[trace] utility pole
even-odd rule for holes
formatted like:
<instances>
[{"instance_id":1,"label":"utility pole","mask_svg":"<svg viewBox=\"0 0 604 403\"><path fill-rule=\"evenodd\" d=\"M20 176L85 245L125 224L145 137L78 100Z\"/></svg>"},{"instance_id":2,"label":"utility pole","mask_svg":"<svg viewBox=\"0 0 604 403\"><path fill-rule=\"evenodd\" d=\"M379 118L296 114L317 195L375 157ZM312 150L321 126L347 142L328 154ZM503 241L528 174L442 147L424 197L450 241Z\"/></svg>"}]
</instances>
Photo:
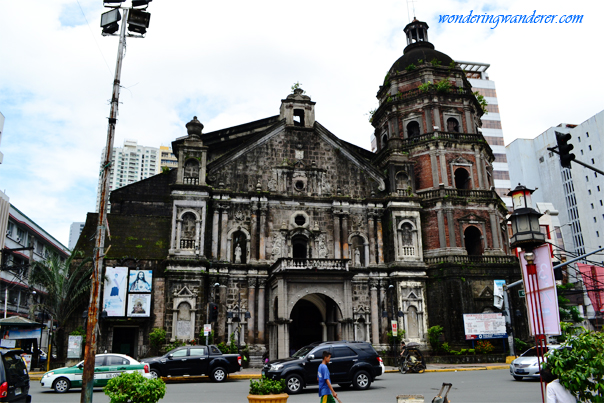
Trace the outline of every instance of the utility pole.
<instances>
[{"instance_id":1,"label":"utility pole","mask_svg":"<svg viewBox=\"0 0 604 403\"><path fill-rule=\"evenodd\" d=\"M124 20L121 26L120 36L111 102L110 115L108 119L108 126L107 139L101 175L101 189L96 238L94 253L94 267L92 275L92 280L90 300L86 330L86 337L84 366L82 376L81 403L91 403L93 399L94 369L97 344L97 326L100 301L100 280L102 275L104 256L104 243L107 219L106 214L106 209L109 193L109 177L111 165L114 136L118 113L121 71L126 41L126 23L129 10L124 8Z\"/></svg>"}]
</instances>

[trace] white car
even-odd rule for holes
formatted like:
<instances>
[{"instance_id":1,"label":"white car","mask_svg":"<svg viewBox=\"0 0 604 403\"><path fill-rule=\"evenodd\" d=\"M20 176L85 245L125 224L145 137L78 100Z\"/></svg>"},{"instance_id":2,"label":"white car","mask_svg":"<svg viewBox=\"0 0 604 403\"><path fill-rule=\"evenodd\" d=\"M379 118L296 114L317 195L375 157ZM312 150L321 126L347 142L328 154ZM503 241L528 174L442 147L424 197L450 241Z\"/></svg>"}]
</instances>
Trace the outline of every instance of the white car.
<instances>
[{"instance_id":1,"label":"white car","mask_svg":"<svg viewBox=\"0 0 604 403\"><path fill-rule=\"evenodd\" d=\"M139 372L145 377L151 379L152 377L150 373L148 364L143 364L132 358L126 355L120 354L100 354L95 356L94 387L101 387L106 385L109 379L119 376L123 372L131 373L134 372ZM52 388L59 393L63 393L74 387L78 388L82 386L82 377L84 362L83 361L74 366L56 369L45 373L41 380L41 386L47 388Z\"/></svg>"},{"instance_id":2,"label":"white car","mask_svg":"<svg viewBox=\"0 0 604 403\"><path fill-rule=\"evenodd\" d=\"M524 378L539 378L540 376L536 347L531 347L520 356L511 362L509 369L511 374L515 380L520 381ZM562 345L547 345L546 347L545 356L549 350L558 349L562 347ZM543 359L547 362L546 355Z\"/></svg>"}]
</instances>

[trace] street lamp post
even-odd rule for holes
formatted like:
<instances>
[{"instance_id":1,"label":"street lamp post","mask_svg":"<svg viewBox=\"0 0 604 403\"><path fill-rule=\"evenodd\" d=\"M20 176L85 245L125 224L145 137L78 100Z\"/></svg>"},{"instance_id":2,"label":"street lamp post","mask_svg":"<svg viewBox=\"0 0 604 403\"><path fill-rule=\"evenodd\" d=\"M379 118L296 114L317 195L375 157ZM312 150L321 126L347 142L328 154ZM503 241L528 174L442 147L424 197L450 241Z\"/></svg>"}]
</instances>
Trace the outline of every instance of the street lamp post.
<instances>
[{"instance_id":1,"label":"street lamp post","mask_svg":"<svg viewBox=\"0 0 604 403\"><path fill-rule=\"evenodd\" d=\"M531 194L536 190L529 189L519 183L516 188L507 194L512 197L513 207L513 212L509 218L512 228L512 236L510 240L512 248L516 248L520 247L524 249L524 258L527 264L526 267L527 276L524 280L527 295L533 308L530 312L530 319L534 333L538 360L538 364L540 368L544 359L543 355L546 344L546 340L543 316L541 304L539 283L537 277L537 269L535 263L535 255L532 251L545 243L545 234L540 232L539 218L543 215L532 208ZM545 402L543 383L541 379L541 386L542 400Z\"/></svg>"},{"instance_id":2,"label":"street lamp post","mask_svg":"<svg viewBox=\"0 0 604 403\"><path fill-rule=\"evenodd\" d=\"M151 1L139 1L130 8L122 8L121 3L125 0L105 0L104 5L113 9L102 15L101 24L103 35L110 35L117 31L118 23L121 19L119 12L120 9L124 11L124 20L120 29L118 50L111 102L110 113L108 120L107 140L105 148L101 178L100 198L97 229L94 253L94 267L91 280L91 290L86 331L85 357L82 378L81 403L91 403L93 399L94 367L97 344L97 326L100 301L100 280L102 276L103 264L105 253L104 244L107 227L106 208L109 196L109 176L111 168L113 143L118 114L121 71L126 44L126 22L130 23L128 30L141 34L145 34L149 21L149 14L133 7L146 5ZM129 19L129 12L141 18ZM142 37L142 35L135 35L129 34L127 36Z\"/></svg>"}]
</instances>

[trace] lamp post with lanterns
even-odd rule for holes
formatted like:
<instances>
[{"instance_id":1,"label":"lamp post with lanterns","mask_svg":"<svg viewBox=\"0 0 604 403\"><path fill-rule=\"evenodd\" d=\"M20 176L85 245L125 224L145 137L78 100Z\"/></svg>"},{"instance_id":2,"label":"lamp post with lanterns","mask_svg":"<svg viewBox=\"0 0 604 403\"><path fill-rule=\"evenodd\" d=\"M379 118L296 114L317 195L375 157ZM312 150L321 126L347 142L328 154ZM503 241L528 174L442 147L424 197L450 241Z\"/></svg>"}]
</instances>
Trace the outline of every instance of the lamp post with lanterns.
<instances>
[{"instance_id":1,"label":"lamp post with lanterns","mask_svg":"<svg viewBox=\"0 0 604 403\"><path fill-rule=\"evenodd\" d=\"M93 399L94 367L97 344L97 325L99 313L100 297L100 281L102 277L103 263L105 254L104 243L107 226L106 208L109 194L109 177L114 136L118 113L120 86L121 70L126 44L126 36L143 38L149 25L150 14L145 11L148 5L152 0L132 0L130 7L123 7L124 0L104 0L103 5L111 9L101 15L102 36L118 36L114 34L119 30L119 43L108 124L107 139L102 166L99 211L94 253L94 267L92 278L90 301L87 316L85 354L82 380L81 403L91 403ZM124 12L121 30L119 24L122 19L120 10Z\"/></svg>"},{"instance_id":2,"label":"lamp post with lanterns","mask_svg":"<svg viewBox=\"0 0 604 403\"><path fill-rule=\"evenodd\" d=\"M524 279L526 294L532 308L529 313L536 344L538 363L540 368L544 360L543 356L546 345L546 339L540 293L534 249L546 243L545 235L540 231L539 219L542 215L532 207L532 194L535 190L529 189L519 183L516 188L507 194L512 197L513 212L508 219L511 223L512 229L512 234L510 241L512 248L523 248L526 262L526 275ZM543 382L541 381L542 400L544 401L544 395Z\"/></svg>"}]
</instances>

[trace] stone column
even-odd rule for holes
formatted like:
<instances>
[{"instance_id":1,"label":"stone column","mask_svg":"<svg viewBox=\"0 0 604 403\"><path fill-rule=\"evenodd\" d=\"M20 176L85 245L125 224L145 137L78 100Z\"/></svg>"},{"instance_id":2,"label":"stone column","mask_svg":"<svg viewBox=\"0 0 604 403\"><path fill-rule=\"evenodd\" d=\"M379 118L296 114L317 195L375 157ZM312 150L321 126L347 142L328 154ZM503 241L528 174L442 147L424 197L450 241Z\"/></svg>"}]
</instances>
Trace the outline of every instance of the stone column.
<instances>
[{"instance_id":1,"label":"stone column","mask_svg":"<svg viewBox=\"0 0 604 403\"><path fill-rule=\"evenodd\" d=\"M448 210L446 211L448 224L449 240L449 245L452 249L456 247L456 238L454 221L453 216L453 212L452 210Z\"/></svg>"},{"instance_id":2,"label":"stone column","mask_svg":"<svg viewBox=\"0 0 604 403\"><path fill-rule=\"evenodd\" d=\"M431 166L431 170L433 182L433 187L438 189L439 185L439 176L437 158L434 150L431 150L429 155L430 155Z\"/></svg>"},{"instance_id":3,"label":"stone column","mask_svg":"<svg viewBox=\"0 0 604 403\"><path fill-rule=\"evenodd\" d=\"M475 151L476 170L478 178L478 188L483 190L486 186L486 178L487 177L483 178L483 173L481 167L483 164L484 166L482 159L478 150Z\"/></svg>"},{"instance_id":4,"label":"stone column","mask_svg":"<svg viewBox=\"0 0 604 403\"><path fill-rule=\"evenodd\" d=\"M381 333L382 339L378 341L382 343L387 343L386 336L386 331L388 324L387 322L388 318L382 316L382 311L388 311L388 307L385 303L386 294L385 290L385 286L384 282L380 282L379 287L379 302L378 306L380 318L380 323Z\"/></svg>"},{"instance_id":5,"label":"stone column","mask_svg":"<svg viewBox=\"0 0 604 403\"><path fill-rule=\"evenodd\" d=\"M467 133L475 133L475 130L471 116L470 110L469 109L465 109L466 125L466 129Z\"/></svg>"},{"instance_id":6,"label":"stone column","mask_svg":"<svg viewBox=\"0 0 604 403\"><path fill-rule=\"evenodd\" d=\"M258 328L257 341L260 345L265 343L265 292L266 278L258 278Z\"/></svg>"},{"instance_id":7,"label":"stone column","mask_svg":"<svg viewBox=\"0 0 604 403\"><path fill-rule=\"evenodd\" d=\"M260 208L260 224L259 233L260 231L259 238L259 260L265 260L265 253L266 249L265 245L266 241L265 237L266 235L266 222L267 208L268 207L264 206Z\"/></svg>"},{"instance_id":8,"label":"stone column","mask_svg":"<svg viewBox=\"0 0 604 403\"><path fill-rule=\"evenodd\" d=\"M339 213L334 212L334 257L335 259L339 259L341 258L340 237L340 218L338 214Z\"/></svg>"},{"instance_id":9,"label":"stone column","mask_svg":"<svg viewBox=\"0 0 604 403\"><path fill-rule=\"evenodd\" d=\"M257 206L256 202L252 202L250 207L251 211L251 220L250 243L250 260L253 261L257 260L257 235Z\"/></svg>"},{"instance_id":10,"label":"stone column","mask_svg":"<svg viewBox=\"0 0 604 403\"><path fill-rule=\"evenodd\" d=\"M223 205L222 208L221 224L220 253L220 259L228 262L229 258L227 255L227 247L228 225L228 205Z\"/></svg>"},{"instance_id":11,"label":"stone column","mask_svg":"<svg viewBox=\"0 0 604 403\"><path fill-rule=\"evenodd\" d=\"M177 219L177 227L176 240L176 244L175 249L177 250L181 250L180 241L182 230L182 219Z\"/></svg>"},{"instance_id":12,"label":"stone column","mask_svg":"<svg viewBox=\"0 0 604 403\"><path fill-rule=\"evenodd\" d=\"M378 214L377 219L377 231L378 253L378 263L384 263L383 244L383 240L382 225L381 218Z\"/></svg>"},{"instance_id":13,"label":"stone column","mask_svg":"<svg viewBox=\"0 0 604 403\"><path fill-rule=\"evenodd\" d=\"M379 342L379 327L378 305L377 284L377 280L370 280L370 292L371 304L370 308L371 318L371 343L375 345Z\"/></svg>"},{"instance_id":14,"label":"stone column","mask_svg":"<svg viewBox=\"0 0 604 403\"><path fill-rule=\"evenodd\" d=\"M500 247L499 236L499 227L497 223L497 218L495 214L494 213L490 213L490 220L492 236L492 248L497 249L501 248ZM485 245L486 243L486 237L485 235Z\"/></svg>"},{"instance_id":15,"label":"stone column","mask_svg":"<svg viewBox=\"0 0 604 403\"><path fill-rule=\"evenodd\" d=\"M343 254L341 258L346 259L350 258L349 250L348 237L348 213L344 213L341 218L342 228L342 244Z\"/></svg>"},{"instance_id":16,"label":"stone column","mask_svg":"<svg viewBox=\"0 0 604 403\"><path fill-rule=\"evenodd\" d=\"M369 260L370 264L374 264L376 263L375 252L375 229L373 213L369 213L368 218L368 225L369 247Z\"/></svg>"},{"instance_id":17,"label":"stone column","mask_svg":"<svg viewBox=\"0 0 604 403\"><path fill-rule=\"evenodd\" d=\"M441 150L439 154L440 165L441 169L441 176L442 178L441 183L444 183L445 186L449 186L446 159L446 152L445 150Z\"/></svg>"},{"instance_id":18,"label":"stone column","mask_svg":"<svg viewBox=\"0 0 604 403\"><path fill-rule=\"evenodd\" d=\"M217 334L216 336L217 342L223 341L226 342L225 336L226 328L226 314L227 308L226 304L227 296L227 290L226 279L220 279L219 293L219 297L218 306L219 310L217 328Z\"/></svg>"},{"instance_id":19,"label":"stone column","mask_svg":"<svg viewBox=\"0 0 604 403\"><path fill-rule=\"evenodd\" d=\"M214 259L218 259L218 251L219 229L219 211L217 207L218 206L214 206L214 210L212 230L212 256Z\"/></svg>"},{"instance_id":20,"label":"stone column","mask_svg":"<svg viewBox=\"0 0 604 403\"><path fill-rule=\"evenodd\" d=\"M442 248L446 248L446 241L445 228L443 211L439 209L437 212L438 234L439 232L439 247Z\"/></svg>"},{"instance_id":21,"label":"stone column","mask_svg":"<svg viewBox=\"0 0 604 403\"><path fill-rule=\"evenodd\" d=\"M255 289L257 281L256 277L249 277L248 280L248 310L250 313L251 318L248 321L248 345L255 343L255 320L256 316L255 311L256 291Z\"/></svg>"}]
</instances>

